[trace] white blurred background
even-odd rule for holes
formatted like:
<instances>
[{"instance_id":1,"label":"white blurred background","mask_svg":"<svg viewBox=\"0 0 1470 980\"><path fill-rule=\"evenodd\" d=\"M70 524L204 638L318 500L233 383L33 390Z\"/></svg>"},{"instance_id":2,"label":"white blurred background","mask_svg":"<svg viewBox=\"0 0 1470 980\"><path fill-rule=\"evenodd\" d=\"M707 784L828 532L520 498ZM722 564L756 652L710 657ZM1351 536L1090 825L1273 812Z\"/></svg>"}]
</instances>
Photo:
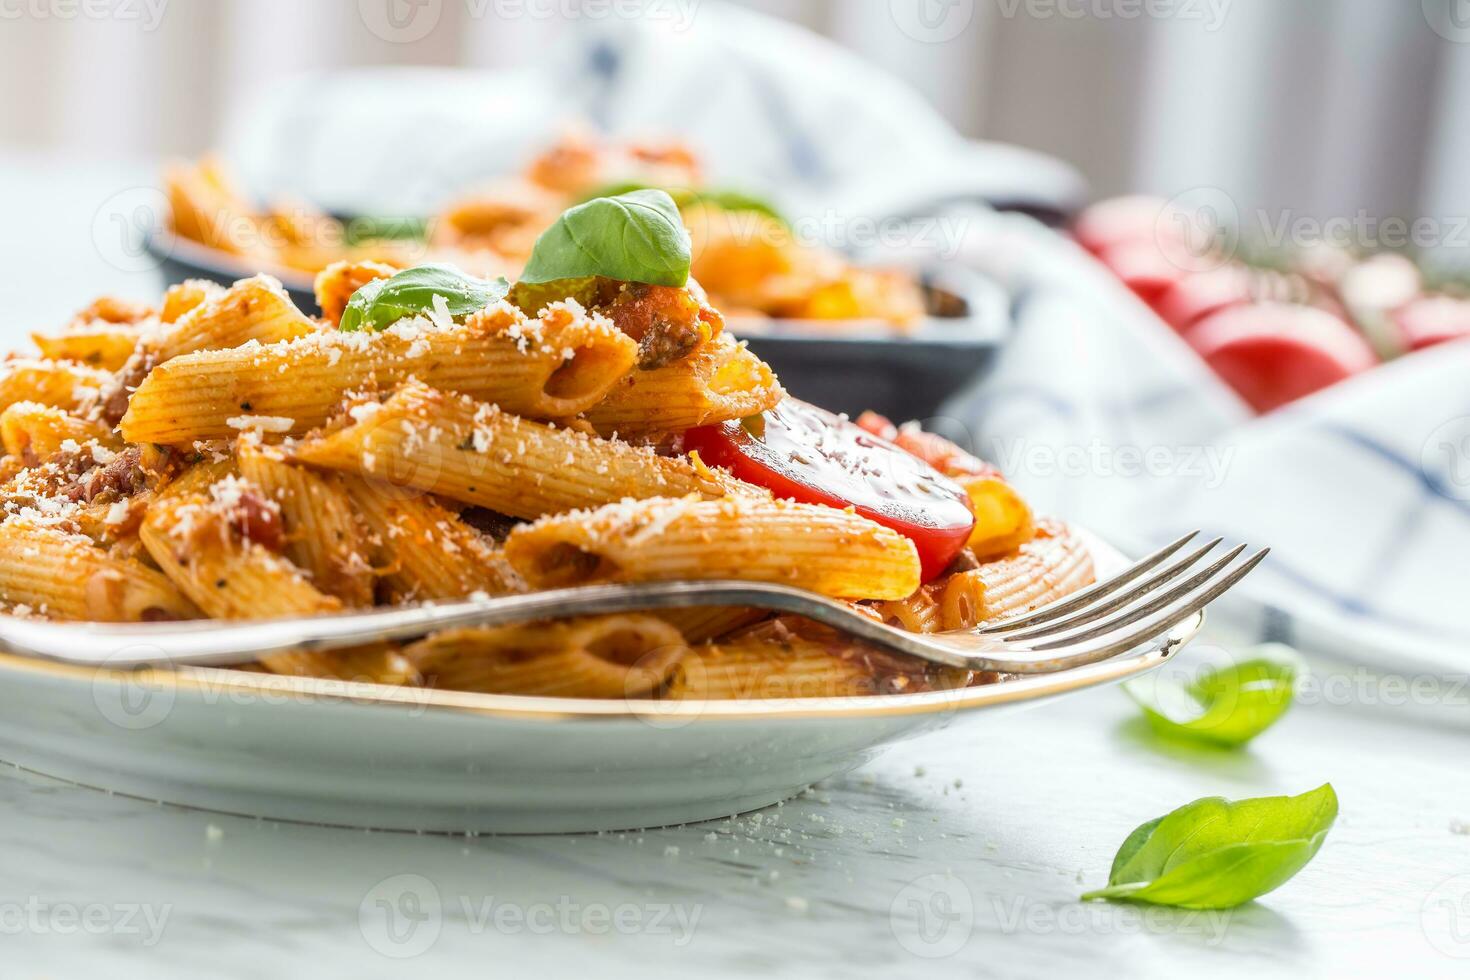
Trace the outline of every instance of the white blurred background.
<instances>
[{"instance_id":1,"label":"white blurred background","mask_svg":"<svg viewBox=\"0 0 1470 980\"><path fill-rule=\"evenodd\" d=\"M1470 2L1444 0L742 0L750 6L829 36L911 83L964 134L1048 151L1080 168L1099 196L1132 189L1169 193L1202 184L1223 188L1241 205L1326 217L1365 210L1374 215L1470 214L1470 185L1460 177L1470 135ZM58 150L91 161L197 154L215 145L230 114L275 81L305 71L368 65L519 67L544 56L545 45L578 19L625 11L634 0L0 0L0 146L7 150ZM371 27L390 18L434 23L422 38L383 39ZM706 0L661 0L677 16L698 17Z\"/></svg>"}]
</instances>

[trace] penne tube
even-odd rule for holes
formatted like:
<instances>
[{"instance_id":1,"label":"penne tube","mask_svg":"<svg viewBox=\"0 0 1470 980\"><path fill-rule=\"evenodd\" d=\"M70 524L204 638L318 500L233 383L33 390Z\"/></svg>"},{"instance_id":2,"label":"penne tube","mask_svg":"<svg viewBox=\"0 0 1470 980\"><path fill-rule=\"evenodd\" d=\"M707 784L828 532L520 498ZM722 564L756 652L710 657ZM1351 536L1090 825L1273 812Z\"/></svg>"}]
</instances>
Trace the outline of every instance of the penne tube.
<instances>
[{"instance_id":1,"label":"penne tube","mask_svg":"<svg viewBox=\"0 0 1470 980\"><path fill-rule=\"evenodd\" d=\"M939 589L939 613L940 629L947 631L969 629L979 624L986 616L985 574L981 568L955 573L945 579Z\"/></svg>"},{"instance_id":2,"label":"penne tube","mask_svg":"<svg viewBox=\"0 0 1470 980\"><path fill-rule=\"evenodd\" d=\"M280 506L285 535L284 556L308 575L314 587L341 600L348 607L372 606L376 576L366 557L368 551L366 537L353 503L337 474L316 471L286 461L277 450L241 440L235 450L241 477L258 487L264 496Z\"/></svg>"},{"instance_id":3,"label":"penne tube","mask_svg":"<svg viewBox=\"0 0 1470 980\"><path fill-rule=\"evenodd\" d=\"M944 628L940 602L936 598L936 587L925 585L906 598L878 603L875 608L885 623L914 633L934 633Z\"/></svg>"},{"instance_id":4,"label":"penne tube","mask_svg":"<svg viewBox=\"0 0 1470 980\"><path fill-rule=\"evenodd\" d=\"M7 454L20 458L28 465L35 465L56 453L68 442L79 444L94 441L104 446L117 447L109 428L102 423L76 417L58 408L33 402L16 402L0 413L0 442Z\"/></svg>"},{"instance_id":5,"label":"penne tube","mask_svg":"<svg viewBox=\"0 0 1470 980\"><path fill-rule=\"evenodd\" d=\"M665 697L670 700L748 700L864 696L879 693L874 673L860 660L837 656L829 643L800 637L788 637L782 643L760 635L696 647L677 666Z\"/></svg>"},{"instance_id":6,"label":"penne tube","mask_svg":"<svg viewBox=\"0 0 1470 980\"><path fill-rule=\"evenodd\" d=\"M268 275L261 274L237 282L227 289L215 294L195 288L187 295L199 297L199 302L172 322L166 321L144 341L151 359L155 365L195 351L231 348L253 341L264 344L288 341L317 332L319 328L294 305L279 281Z\"/></svg>"},{"instance_id":7,"label":"penne tube","mask_svg":"<svg viewBox=\"0 0 1470 980\"><path fill-rule=\"evenodd\" d=\"M774 407L785 395L771 368L749 351L745 345L722 334L682 359L661 368L634 371L622 377L600 402L586 411L586 418L603 435L682 431L698 426L755 415Z\"/></svg>"},{"instance_id":8,"label":"penne tube","mask_svg":"<svg viewBox=\"0 0 1470 980\"><path fill-rule=\"evenodd\" d=\"M476 594L497 595L523 591L521 581L489 541L457 516L422 493L404 493L393 487L347 476L343 482L354 510L362 517L372 534L371 554L394 601L419 601L468 597Z\"/></svg>"},{"instance_id":9,"label":"penne tube","mask_svg":"<svg viewBox=\"0 0 1470 980\"><path fill-rule=\"evenodd\" d=\"M17 359L0 362L0 411L19 402L31 402L71 412L95 400L112 378L107 372L72 362L50 360Z\"/></svg>"},{"instance_id":10,"label":"penne tube","mask_svg":"<svg viewBox=\"0 0 1470 980\"><path fill-rule=\"evenodd\" d=\"M366 260L353 262L339 261L328 264L314 279L314 293L323 318L334 326L338 324L350 298L361 287L374 280L390 278L400 270L395 266L380 262Z\"/></svg>"},{"instance_id":11,"label":"penne tube","mask_svg":"<svg viewBox=\"0 0 1470 980\"><path fill-rule=\"evenodd\" d=\"M511 531L504 550L511 565L534 588L555 588L602 582L731 579L782 583L833 597L892 599L910 596L920 585L919 559L912 543L903 536L854 513L825 506L740 496L712 501L692 496L680 499L656 499L615 504L595 510L550 516Z\"/></svg>"},{"instance_id":12,"label":"penne tube","mask_svg":"<svg viewBox=\"0 0 1470 980\"><path fill-rule=\"evenodd\" d=\"M0 601L60 620L111 622L144 622L196 618L200 612L167 577L137 561L112 556L86 536L66 530L54 522L22 513L0 522Z\"/></svg>"},{"instance_id":13,"label":"penne tube","mask_svg":"<svg viewBox=\"0 0 1470 980\"><path fill-rule=\"evenodd\" d=\"M209 280L189 279L171 286L166 290L159 317L163 323L171 324L176 322L186 314L206 302L216 299L224 294L224 288Z\"/></svg>"},{"instance_id":14,"label":"penne tube","mask_svg":"<svg viewBox=\"0 0 1470 980\"><path fill-rule=\"evenodd\" d=\"M983 623L1018 615L1070 594L1094 581L1094 568L1091 556L1084 542L1058 522L1047 522L1039 526L1037 538L1021 546L1017 554L986 563L972 573L983 585Z\"/></svg>"},{"instance_id":15,"label":"penne tube","mask_svg":"<svg viewBox=\"0 0 1470 980\"><path fill-rule=\"evenodd\" d=\"M104 371L115 371L121 368L135 351L142 335L136 326L105 321L94 321L54 334L33 333L31 337L44 358L52 360L71 361Z\"/></svg>"},{"instance_id":16,"label":"penne tube","mask_svg":"<svg viewBox=\"0 0 1470 980\"><path fill-rule=\"evenodd\" d=\"M455 397L417 383L405 384L385 402L353 407L344 426L308 437L291 448L292 457L312 465L357 473L397 486L411 487L522 519L609 503L628 497L680 496L691 493L719 496L729 482L682 459L657 456L652 450L526 419L465 397Z\"/></svg>"},{"instance_id":17,"label":"penne tube","mask_svg":"<svg viewBox=\"0 0 1470 980\"><path fill-rule=\"evenodd\" d=\"M770 618L771 614L765 610L737 607L691 607L651 611L650 614L674 626L690 643L700 643L721 637Z\"/></svg>"},{"instance_id":18,"label":"penne tube","mask_svg":"<svg viewBox=\"0 0 1470 980\"><path fill-rule=\"evenodd\" d=\"M149 554L167 576L212 619L253 619L330 614L343 611L343 602L315 588L298 569L277 552L251 537L270 525L256 491L243 481L227 478L211 486L210 493L180 492L176 485L160 497L143 522L138 535ZM262 657L261 664L274 673L398 684L416 681L417 674L401 654L385 645L358 651L290 651Z\"/></svg>"},{"instance_id":19,"label":"penne tube","mask_svg":"<svg viewBox=\"0 0 1470 980\"><path fill-rule=\"evenodd\" d=\"M673 626L649 615L623 614L548 624L446 631L430 637L404 651L430 685L447 689L508 694L612 699L646 696L662 686L689 650L686 641Z\"/></svg>"},{"instance_id":20,"label":"penne tube","mask_svg":"<svg viewBox=\"0 0 1470 980\"><path fill-rule=\"evenodd\" d=\"M575 415L597 401L632 364L637 346L602 317L590 317L565 304L555 304L533 322L507 304L499 304L458 324L417 319L403 320L384 331L325 332L285 343L196 352L155 367L133 395L120 427L128 440L184 445L196 440L230 437L258 422L268 431L301 434L325 422L349 391L392 388L411 379L494 402L509 412L548 419Z\"/></svg>"}]
</instances>

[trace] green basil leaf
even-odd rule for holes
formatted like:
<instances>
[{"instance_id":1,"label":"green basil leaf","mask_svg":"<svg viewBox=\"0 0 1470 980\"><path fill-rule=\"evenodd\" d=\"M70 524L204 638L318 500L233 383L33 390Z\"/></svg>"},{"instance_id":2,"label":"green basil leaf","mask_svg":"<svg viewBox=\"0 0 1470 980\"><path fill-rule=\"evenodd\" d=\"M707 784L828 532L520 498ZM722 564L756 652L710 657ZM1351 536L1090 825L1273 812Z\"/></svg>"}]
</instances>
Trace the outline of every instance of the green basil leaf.
<instances>
[{"instance_id":1,"label":"green basil leaf","mask_svg":"<svg viewBox=\"0 0 1470 980\"><path fill-rule=\"evenodd\" d=\"M1184 683L1159 670L1124 683L1124 689L1142 707L1150 724L1161 734L1235 747L1242 746L1274 724L1290 708L1299 676L1304 672L1304 664L1295 650L1282 644L1267 644L1254 649L1246 659L1230 665L1206 666L1192 682Z\"/></svg>"},{"instance_id":2,"label":"green basil leaf","mask_svg":"<svg viewBox=\"0 0 1470 980\"><path fill-rule=\"evenodd\" d=\"M1291 878L1315 856L1338 814L1338 800L1330 783L1296 797L1266 797L1233 802L1217 797L1200 799L1137 828L1122 845L1111 867L1108 886L1082 895L1082 900L1105 899L1204 909L1231 908L1272 891Z\"/></svg>"},{"instance_id":3,"label":"green basil leaf","mask_svg":"<svg viewBox=\"0 0 1470 980\"><path fill-rule=\"evenodd\" d=\"M767 200L742 191L715 189L696 189L684 187L661 187L680 209L702 204L710 204L730 212L753 212L769 216L784 225L790 224L782 213ZM586 199L597 197L612 197L653 187L634 181L626 181L607 185L588 195Z\"/></svg>"},{"instance_id":4,"label":"green basil leaf","mask_svg":"<svg viewBox=\"0 0 1470 980\"><path fill-rule=\"evenodd\" d=\"M767 201L744 192L728 190L705 190L697 193L700 202L712 204L726 211L733 212L752 212L762 214L775 220L784 225L788 224L787 220L780 211Z\"/></svg>"},{"instance_id":5,"label":"green basil leaf","mask_svg":"<svg viewBox=\"0 0 1470 980\"><path fill-rule=\"evenodd\" d=\"M565 211L537 240L520 280L529 283L599 276L625 282L638 282L671 287L684 287L688 280L691 258L691 241L671 196L660 190L640 190L614 197L596 198Z\"/></svg>"},{"instance_id":6,"label":"green basil leaf","mask_svg":"<svg viewBox=\"0 0 1470 980\"><path fill-rule=\"evenodd\" d=\"M427 223L422 218L379 216L359 216L348 221L344 228L344 243L350 247L373 241L394 240L423 241L427 235Z\"/></svg>"},{"instance_id":7,"label":"green basil leaf","mask_svg":"<svg viewBox=\"0 0 1470 980\"><path fill-rule=\"evenodd\" d=\"M375 330L385 329L401 318L421 314L427 315L434 309L434 296L442 296L451 316L457 318L467 316L504 298L511 287L505 279L483 280L470 276L451 266L436 264L426 264L404 270L387 279L375 280L358 289L348 301L339 324L340 330L351 331L365 327Z\"/></svg>"}]
</instances>

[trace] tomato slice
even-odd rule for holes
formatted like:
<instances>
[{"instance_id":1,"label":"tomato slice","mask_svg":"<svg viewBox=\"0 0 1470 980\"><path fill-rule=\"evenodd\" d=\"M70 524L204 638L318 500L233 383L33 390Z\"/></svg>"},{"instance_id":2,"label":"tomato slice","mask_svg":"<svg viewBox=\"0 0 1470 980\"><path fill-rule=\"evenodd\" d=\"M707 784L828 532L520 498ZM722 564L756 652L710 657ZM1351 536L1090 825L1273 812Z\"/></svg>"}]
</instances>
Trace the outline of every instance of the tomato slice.
<instances>
[{"instance_id":1,"label":"tomato slice","mask_svg":"<svg viewBox=\"0 0 1470 980\"><path fill-rule=\"evenodd\" d=\"M839 508L853 507L857 513L907 536L915 545L926 582L942 573L965 546L975 522L966 491L923 461L847 420L789 397L776 408L745 422L734 421L693 429L685 434L684 449L698 452L703 462L727 468L738 478L770 489L777 497Z\"/></svg>"}]
</instances>

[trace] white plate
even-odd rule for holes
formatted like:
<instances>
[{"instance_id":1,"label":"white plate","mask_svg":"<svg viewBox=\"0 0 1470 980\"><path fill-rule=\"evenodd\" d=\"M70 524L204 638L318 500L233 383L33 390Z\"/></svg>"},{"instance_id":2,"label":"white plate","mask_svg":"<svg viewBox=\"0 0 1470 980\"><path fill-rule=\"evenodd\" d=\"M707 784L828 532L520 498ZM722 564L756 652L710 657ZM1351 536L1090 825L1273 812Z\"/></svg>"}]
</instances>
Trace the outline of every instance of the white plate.
<instances>
[{"instance_id":1,"label":"white plate","mask_svg":"<svg viewBox=\"0 0 1470 980\"><path fill-rule=\"evenodd\" d=\"M1191 618L1149 648L1084 668L956 691L866 697L712 702L597 701L413 690L203 668L141 673L90 669L0 654L0 753L12 764L111 791L231 813L370 828L518 833L593 831L657 826L727 816L787 799L815 781L852 769L892 741L1136 675L1163 663L1199 631L1204 615ZM1116 551L1091 543L1100 572L1121 563Z\"/></svg>"}]
</instances>

